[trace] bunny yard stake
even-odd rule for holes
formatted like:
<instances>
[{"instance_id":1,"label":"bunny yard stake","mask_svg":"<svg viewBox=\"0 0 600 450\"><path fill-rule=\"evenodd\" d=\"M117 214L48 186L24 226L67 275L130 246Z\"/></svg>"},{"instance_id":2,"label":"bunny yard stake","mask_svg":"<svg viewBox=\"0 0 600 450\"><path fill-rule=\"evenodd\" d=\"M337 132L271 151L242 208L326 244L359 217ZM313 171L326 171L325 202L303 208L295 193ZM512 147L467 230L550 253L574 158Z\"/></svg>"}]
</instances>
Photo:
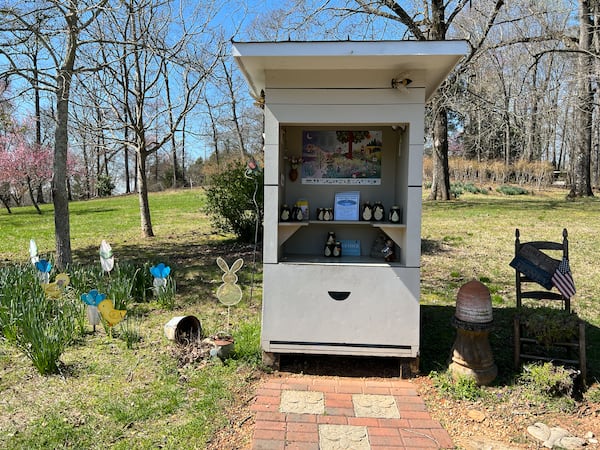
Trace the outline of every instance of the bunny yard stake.
<instances>
[{"instance_id":1,"label":"bunny yard stake","mask_svg":"<svg viewBox=\"0 0 600 450\"><path fill-rule=\"evenodd\" d=\"M179 345L174 350L182 364L197 362L206 363L207 357L225 359L233 349L234 341L229 331L230 313L230 307L240 302L243 294L241 287L237 284L238 278L237 272L242 268L244 262L241 258L234 261L231 268L223 258L217 257L216 263L223 272L221 278L222 282L216 290L216 296L220 303L227 306L227 324L225 329L203 339L193 337L196 331L202 332L201 326L197 318L193 316L181 316L172 318L165 326L165 335L167 339L176 341ZM158 279L165 278L169 274L157 266L152 273Z\"/></svg>"},{"instance_id":2,"label":"bunny yard stake","mask_svg":"<svg viewBox=\"0 0 600 450\"><path fill-rule=\"evenodd\" d=\"M243 265L243 259L239 258L230 267L222 257L218 257L216 261L218 266L223 270L222 281L224 282L218 287L216 295L218 300L227 307L227 318L226 331L217 333L213 338L216 348L211 350L211 356L218 356L222 358L226 357L229 352L233 349L234 342L232 337L229 333L230 311L230 307L240 302L242 295L242 289L237 283L239 277L235 274L240 270Z\"/></svg>"},{"instance_id":3,"label":"bunny yard stake","mask_svg":"<svg viewBox=\"0 0 600 450\"><path fill-rule=\"evenodd\" d=\"M223 284L217 289L217 297L221 303L229 307L239 303L242 297L242 291L239 285L237 285L238 277L235 273L240 270L243 265L243 259L240 258L235 261L230 268L224 258L218 257L216 261L218 266L222 269L224 273L222 277Z\"/></svg>"}]
</instances>

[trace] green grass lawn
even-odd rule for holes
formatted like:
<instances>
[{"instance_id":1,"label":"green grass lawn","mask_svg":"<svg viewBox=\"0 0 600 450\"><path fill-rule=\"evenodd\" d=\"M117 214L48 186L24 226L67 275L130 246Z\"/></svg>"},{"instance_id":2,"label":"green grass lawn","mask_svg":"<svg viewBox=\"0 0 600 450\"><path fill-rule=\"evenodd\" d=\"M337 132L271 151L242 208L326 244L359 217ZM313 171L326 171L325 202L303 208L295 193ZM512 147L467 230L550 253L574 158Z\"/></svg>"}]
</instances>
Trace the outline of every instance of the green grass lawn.
<instances>
[{"instance_id":1,"label":"green grass lawn","mask_svg":"<svg viewBox=\"0 0 600 450\"><path fill-rule=\"evenodd\" d=\"M217 430L232 427L231 411L239 407L241 394L249 395L256 377L261 289L260 254L254 266L253 246L236 243L231 236L215 233L201 209L205 202L201 188L150 194L154 239L141 239L137 195L71 203L71 245L78 264L98 264L98 248L102 239L111 243L117 262L149 263L164 262L172 267L177 289L175 310L164 310L152 301L133 304L129 313L142 340L129 349L122 339L107 335L101 326L63 353L61 375L41 377L23 355L0 339L0 448L211 448L211 440ZM563 227L569 228L571 265L578 291L572 306L588 324L590 379L600 379L600 309L599 305L600 273L596 254L600 246L600 201L595 199L567 202L562 191L516 196L464 194L459 200L448 202L424 202L422 222L422 372L444 369L456 331L450 324L459 287L473 278L483 281L492 291L495 326L490 339L500 373L499 383L510 383L513 377L511 328L515 302L514 271L508 265L514 253L514 228L520 228L522 240L560 240ZM207 363L183 364L172 343L164 337L163 327L172 317L191 314L199 318L207 334L230 327L246 354L225 364L213 359ZM0 210L0 263L28 262L29 239L35 239L41 256L51 256L54 247L52 206L43 204L41 216L31 207L14 208L12 216ZM243 301L229 310L218 302L214 294L221 282L221 272L214 261L220 255L230 263L240 255L247 262L238 273L244 293Z\"/></svg>"}]
</instances>

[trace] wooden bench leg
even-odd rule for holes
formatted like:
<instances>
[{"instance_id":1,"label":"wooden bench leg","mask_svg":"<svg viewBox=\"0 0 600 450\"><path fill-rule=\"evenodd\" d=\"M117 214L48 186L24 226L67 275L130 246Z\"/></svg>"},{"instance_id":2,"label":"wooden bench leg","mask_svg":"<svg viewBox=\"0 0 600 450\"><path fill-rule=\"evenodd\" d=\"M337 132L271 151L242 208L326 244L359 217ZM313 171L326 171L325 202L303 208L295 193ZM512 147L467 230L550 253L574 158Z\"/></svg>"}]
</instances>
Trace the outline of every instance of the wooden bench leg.
<instances>
[{"instance_id":1,"label":"wooden bench leg","mask_svg":"<svg viewBox=\"0 0 600 450\"><path fill-rule=\"evenodd\" d=\"M520 320L519 316L515 316L513 324L514 332L514 366L515 370L519 371L521 362L520 359L521 345Z\"/></svg>"},{"instance_id":2,"label":"wooden bench leg","mask_svg":"<svg viewBox=\"0 0 600 450\"><path fill-rule=\"evenodd\" d=\"M582 384L584 388L587 387L587 366L586 349L585 326L585 322L580 319L579 326L579 361L581 376Z\"/></svg>"}]
</instances>

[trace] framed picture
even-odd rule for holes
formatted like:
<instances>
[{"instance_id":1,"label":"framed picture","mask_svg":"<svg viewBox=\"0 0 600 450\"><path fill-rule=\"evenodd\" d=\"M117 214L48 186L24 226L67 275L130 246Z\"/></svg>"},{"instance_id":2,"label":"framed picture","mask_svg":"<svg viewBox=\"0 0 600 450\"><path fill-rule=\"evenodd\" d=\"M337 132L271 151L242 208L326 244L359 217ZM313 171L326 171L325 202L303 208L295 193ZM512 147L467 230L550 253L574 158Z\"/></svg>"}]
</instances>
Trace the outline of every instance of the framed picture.
<instances>
[{"instance_id":1,"label":"framed picture","mask_svg":"<svg viewBox=\"0 0 600 450\"><path fill-rule=\"evenodd\" d=\"M302 140L302 184L343 185L381 185L382 131L356 130L340 130L336 131L324 130L304 130Z\"/></svg>"},{"instance_id":2,"label":"framed picture","mask_svg":"<svg viewBox=\"0 0 600 450\"><path fill-rule=\"evenodd\" d=\"M334 220L339 221L359 221L360 197L360 192L356 191L352 191L350 192L340 192L335 194L334 211Z\"/></svg>"}]
</instances>

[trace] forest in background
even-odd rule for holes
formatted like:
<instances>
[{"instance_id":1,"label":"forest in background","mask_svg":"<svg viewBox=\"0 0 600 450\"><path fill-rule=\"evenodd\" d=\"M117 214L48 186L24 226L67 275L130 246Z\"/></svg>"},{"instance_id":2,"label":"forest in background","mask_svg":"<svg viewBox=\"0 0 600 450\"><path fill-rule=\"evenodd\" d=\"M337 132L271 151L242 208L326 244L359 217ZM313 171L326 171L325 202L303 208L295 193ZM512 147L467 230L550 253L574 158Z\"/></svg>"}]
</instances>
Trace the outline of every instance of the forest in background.
<instances>
[{"instance_id":1,"label":"forest in background","mask_svg":"<svg viewBox=\"0 0 600 450\"><path fill-rule=\"evenodd\" d=\"M449 184L450 178L491 176L492 181L540 183L560 173L577 196L591 195L600 178L600 134L597 91L600 50L600 4L587 0L549 0L545 1L433 0L341 0L233 1L223 5L213 0L195 2L168 0L48 0L20 3L0 0L0 185L0 198L6 209L28 198L33 204L54 201L57 220L58 261L68 254L68 200L137 191L140 200L142 234L153 236L147 191L209 183L209 175L226 169L228 160L262 160L262 111L248 94L245 84L230 55L231 41L311 40L466 39L471 49L428 106L426 154L432 156L432 181L436 190L436 177Z\"/></svg>"}]
</instances>

